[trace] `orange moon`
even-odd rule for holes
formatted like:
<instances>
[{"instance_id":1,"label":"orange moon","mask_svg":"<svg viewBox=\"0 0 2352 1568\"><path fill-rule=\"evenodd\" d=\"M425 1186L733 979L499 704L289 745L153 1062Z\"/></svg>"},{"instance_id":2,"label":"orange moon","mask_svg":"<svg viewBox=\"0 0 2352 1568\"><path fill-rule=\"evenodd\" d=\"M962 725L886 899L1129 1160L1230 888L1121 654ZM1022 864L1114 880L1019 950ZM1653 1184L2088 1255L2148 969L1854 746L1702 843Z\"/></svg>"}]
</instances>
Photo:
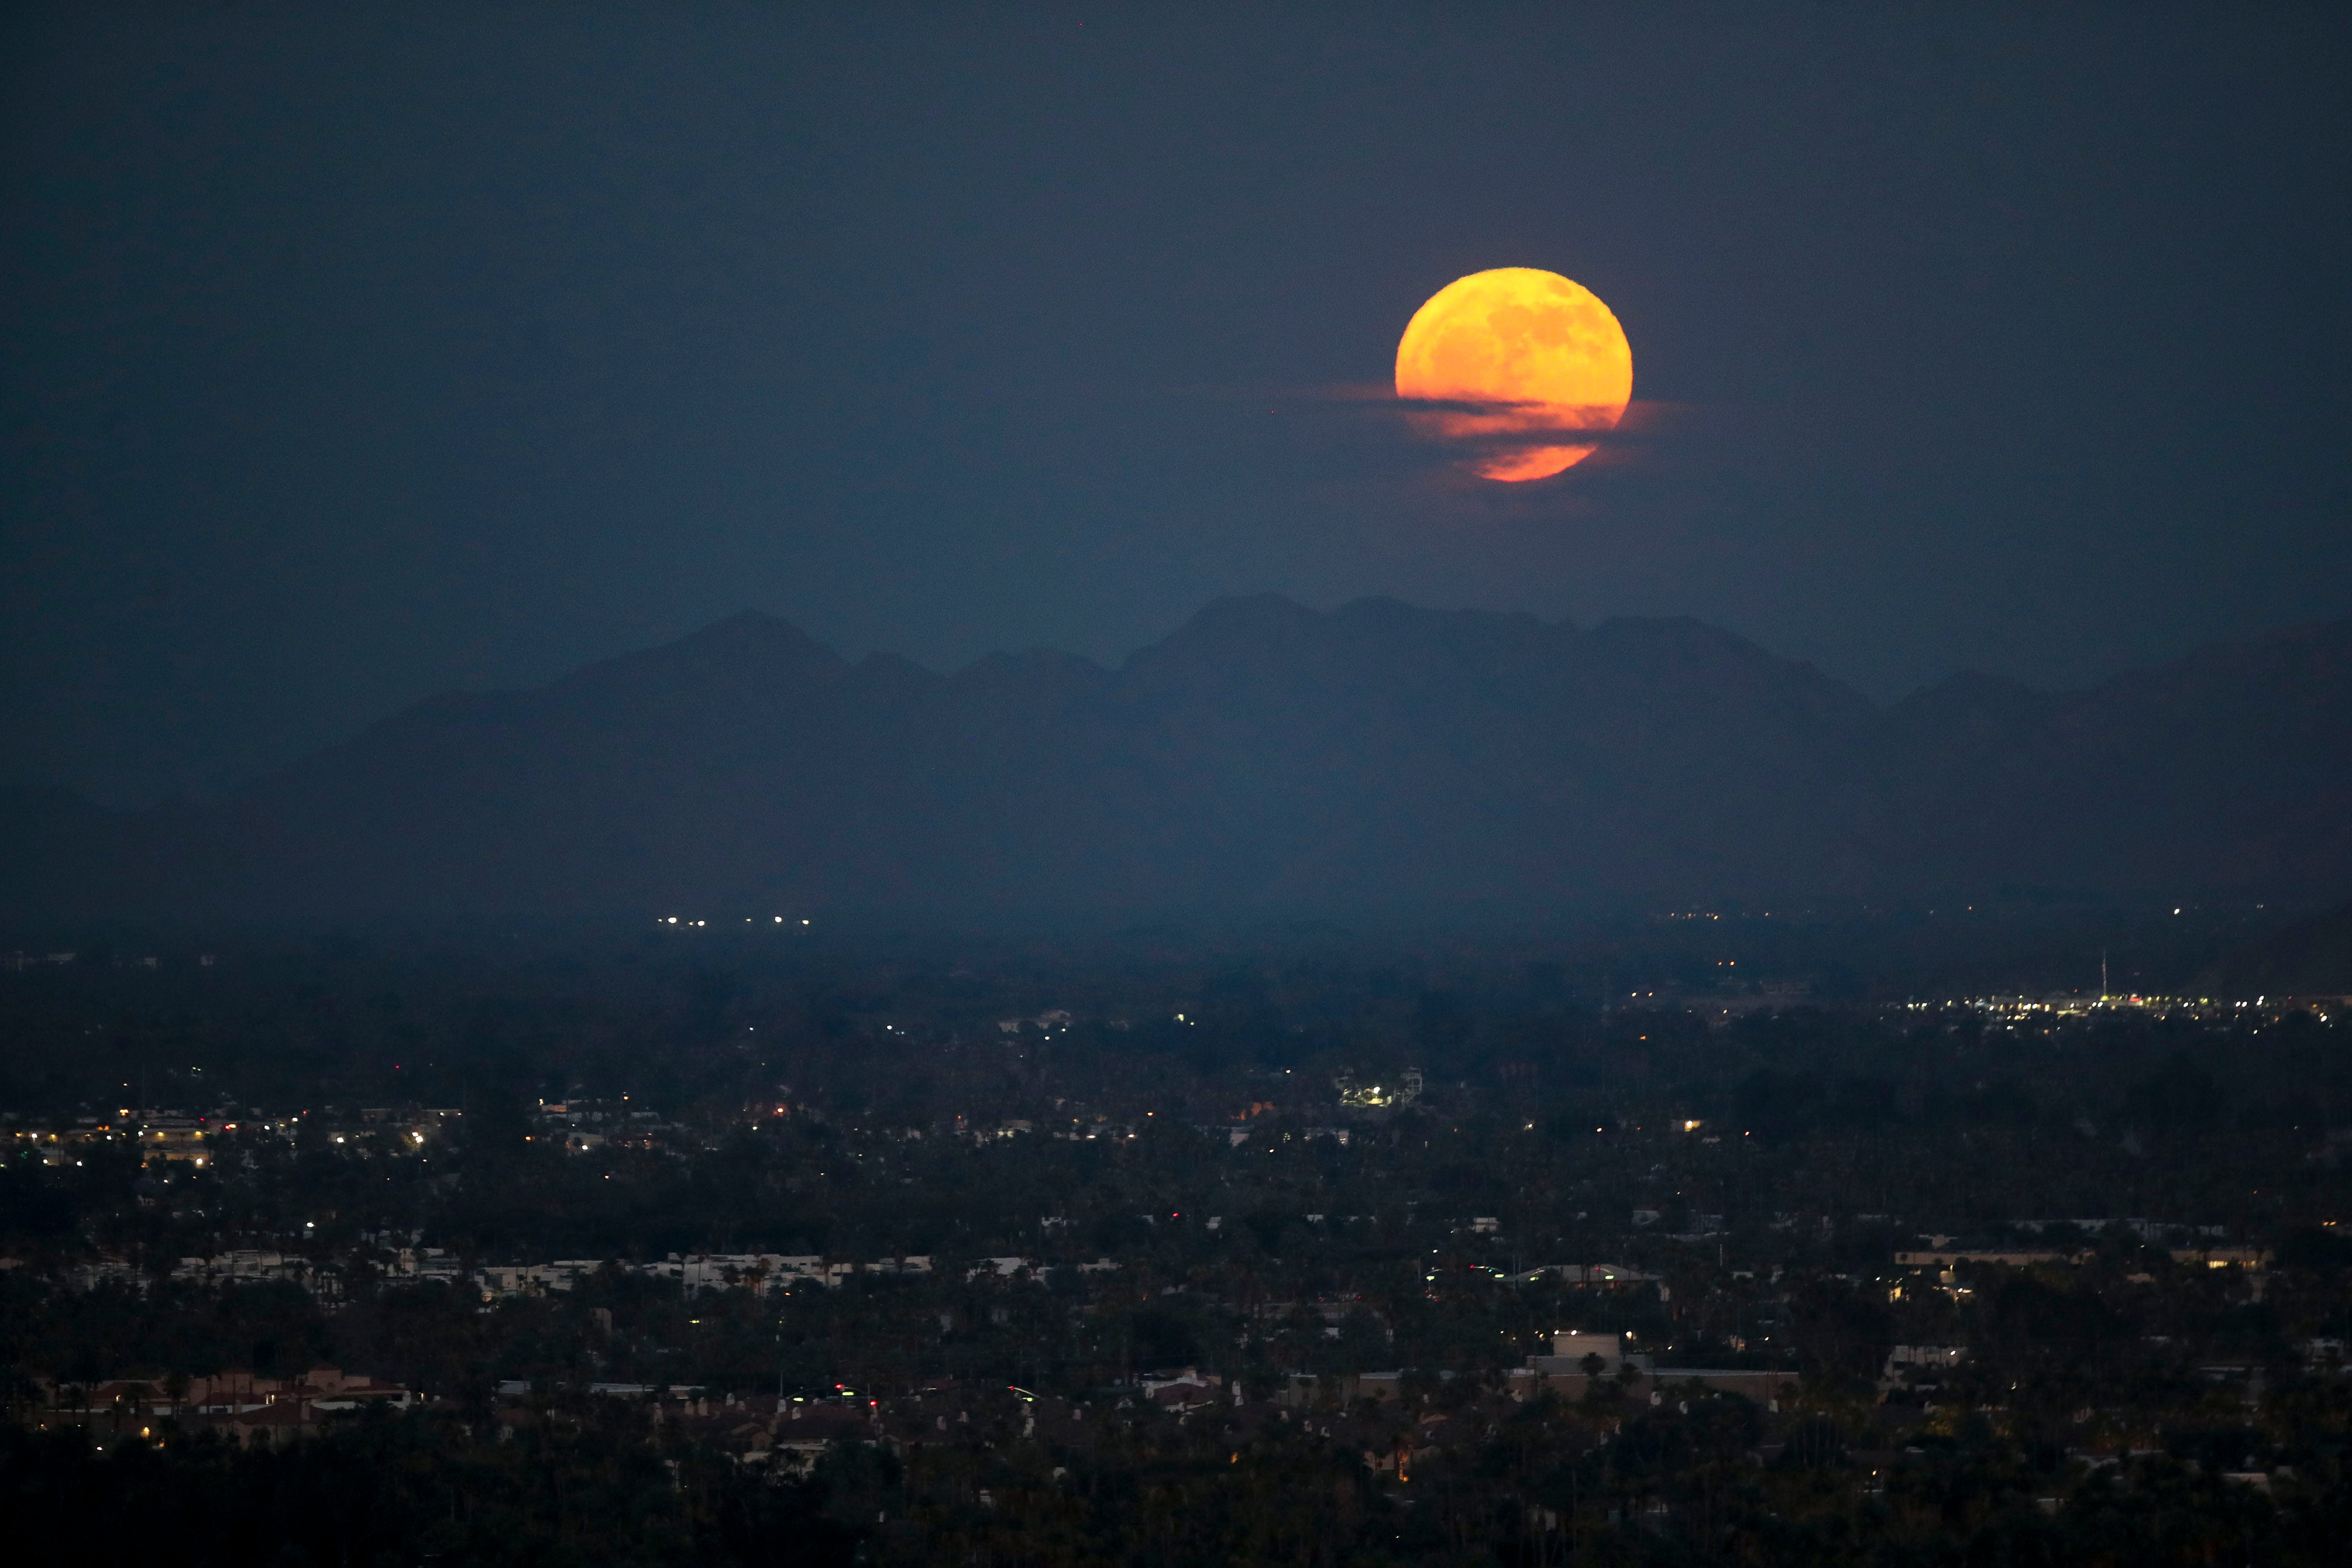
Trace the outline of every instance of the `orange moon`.
<instances>
[{"instance_id":1,"label":"orange moon","mask_svg":"<svg viewBox=\"0 0 2352 1568\"><path fill-rule=\"evenodd\" d=\"M1411 318L1397 350L1395 388L1398 398L1492 406L1438 410L1414 416L1414 425L1444 440L1488 443L1496 449L1470 465L1482 477L1503 481L1528 481L1558 474L1593 453L1596 444L1543 443L1544 433L1606 430L1616 426L1630 402L1633 377L1630 346L1618 319L1596 295L1566 277L1537 268L1506 268L1477 272L1452 282L1426 301Z\"/></svg>"}]
</instances>

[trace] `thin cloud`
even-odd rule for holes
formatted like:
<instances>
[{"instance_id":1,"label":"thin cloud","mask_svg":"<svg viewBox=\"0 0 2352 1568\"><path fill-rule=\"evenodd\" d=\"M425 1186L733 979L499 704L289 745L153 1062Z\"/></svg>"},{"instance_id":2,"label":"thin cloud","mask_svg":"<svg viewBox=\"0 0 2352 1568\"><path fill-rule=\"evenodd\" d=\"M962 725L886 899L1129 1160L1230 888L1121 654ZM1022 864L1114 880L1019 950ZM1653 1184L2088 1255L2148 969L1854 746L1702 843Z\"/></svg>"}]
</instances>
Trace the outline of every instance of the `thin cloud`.
<instances>
[{"instance_id":1,"label":"thin cloud","mask_svg":"<svg viewBox=\"0 0 2352 1568\"><path fill-rule=\"evenodd\" d=\"M1158 395L1220 404L1280 416L1292 431L1300 458L1332 474L1348 469L1361 475L1417 473L1451 489L1455 477L1471 491L1559 491L1559 480L1580 473L1650 466L1661 446L1693 432L1705 415L1698 405L1636 398L1612 426L1587 426L1529 417L1557 411L1557 405L1535 400L1400 398L1390 382L1337 382L1299 385L1198 384L1163 388ZM1586 447L1588 454L1559 476L1506 483L1473 474L1481 465L1520 451L1561 447Z\"/></svg>"},{"instance_id":2,"label":"thin cloud","mask_svg":"<svg viewBox=\"0 0 2352 1568\"><path fill-rule=\"evenodd\" d=\"M1580 418L1551 404L1528 400L1402 398L1385 388L1374 396L1357 387L1315 389L1308 401L1344 405L1355 418L1392 429L1401 425L1404 435L1454 459L1472 459L1533 448L1579 447L1622 452L1654 447L1687 426L1696 411L1690 405L1640 399L1629 404L1622 416L1602 424L1609 411L1597 409Z\"/></svg>"},{"instance_id":3,"label":"thin cloud","mask_svg":"<svg viewBox=\"0 0 2352 1568\"><path fill-rule=\"evenodd\" d=\"M1559 406L1542 400L1430 398L1400 397L1389 383L1334 383L1312 385L1272 388L1199 387L1178 389L1178 395L1248 404L1302 406L1342 405L1375 421L1411 420L1414 416L1433 415L1498 417L1543 412ZM1684 424L1697 412L1697 405L1637 398L1629 404L1622 416L1608 427L1558 424L1508 434L1510 445L1626 444L1659 437Z\"/></svg>"}]
</instances>

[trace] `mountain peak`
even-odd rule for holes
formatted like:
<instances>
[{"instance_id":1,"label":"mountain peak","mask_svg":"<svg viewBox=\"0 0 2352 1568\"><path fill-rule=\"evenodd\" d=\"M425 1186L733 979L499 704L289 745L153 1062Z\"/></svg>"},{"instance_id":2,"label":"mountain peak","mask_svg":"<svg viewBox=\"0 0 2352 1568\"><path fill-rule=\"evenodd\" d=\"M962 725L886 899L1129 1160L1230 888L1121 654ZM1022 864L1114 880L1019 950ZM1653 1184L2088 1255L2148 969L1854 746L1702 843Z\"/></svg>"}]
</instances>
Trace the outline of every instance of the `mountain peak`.
<instances>
[{"instance_id":1,"label":"mountain peak","mask_svg":"<svg viewBox=\"0 0 2352 1568\"><path fill-rule=\"evenodd\" d=\"M559 694L597 689L612 685L633 686L649 680L663 685L715 681L726 685L840 672L848 667L839 655L788 621L748 608L670 642L592 664L556 683L551 691Z\"/></svg>"},{"instance_id":2,"label":"mountain peak","mask_svg":"<svg viewBox=\"0 0 2352 1568\"><path fill-rule=\"evenodd\" d=\"M669 645L670 648L726 653L783 653L801 655L824 647L790 621L748 607L691 633Z\"/></svg>"},{"instance_id":3,"label":"mountain peak","mask_svg":"<svg viewBox=\"0 0 2352 1568\"><path fill-rule=\"evenodd\" d=\"M1185 621L1167 641L1171 643L1195 639L1293 633L1322 624L1330 618L1278 593L1268 593L1223 597L1211 601Z\"/></svg>"}]
</instances>

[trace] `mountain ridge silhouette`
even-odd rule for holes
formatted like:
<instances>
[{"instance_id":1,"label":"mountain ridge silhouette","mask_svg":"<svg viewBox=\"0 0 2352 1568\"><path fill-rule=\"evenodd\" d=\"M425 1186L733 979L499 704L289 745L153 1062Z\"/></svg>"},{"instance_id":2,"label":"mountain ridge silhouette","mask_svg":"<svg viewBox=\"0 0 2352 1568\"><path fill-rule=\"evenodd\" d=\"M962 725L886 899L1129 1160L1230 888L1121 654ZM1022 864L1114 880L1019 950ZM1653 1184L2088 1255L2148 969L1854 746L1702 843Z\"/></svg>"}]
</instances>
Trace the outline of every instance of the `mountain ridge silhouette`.
<instances>
[{"instance_id":1,"label":"mountain ridge silhouette","mask_svg":"<svg viewBox=\"0 0 2352 1568\"><path fill-rule=\"evenodd\" d=\"M990 656L946 675L885 653L850 661L786 622L749 610L667 644L586 665L537 689L432 697L211 803L113 815L54 792L16 792L0 848L0 898L17 917L100 914L372 916L730 910L982 919L1252 911L1364 917L1916 899L2024 885L2105 897L2340 898L2352 880L2352 619L2212 647L2076 691L2052 693L1966 672L1883 709L1820 670L1690 617L1571 623L1364 599L1322 613L1272 595L1219 600L1112 668L1047 649Z\"/></svg>"}]
</instances>

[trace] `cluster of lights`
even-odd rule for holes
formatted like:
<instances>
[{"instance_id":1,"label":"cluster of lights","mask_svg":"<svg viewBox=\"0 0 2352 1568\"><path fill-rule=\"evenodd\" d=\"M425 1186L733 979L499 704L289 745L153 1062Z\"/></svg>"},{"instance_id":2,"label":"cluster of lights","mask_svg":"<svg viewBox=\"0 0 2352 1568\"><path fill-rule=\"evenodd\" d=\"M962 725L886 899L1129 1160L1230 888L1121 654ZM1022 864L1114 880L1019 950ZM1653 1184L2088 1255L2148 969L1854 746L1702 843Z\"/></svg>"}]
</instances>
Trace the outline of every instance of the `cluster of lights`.
<instances>
[{"instance_id":1,"label":"cluster of lights","mask_svg":"<svg viewBox=\"0 0 2352 1568\"><path fill-rule=\"evenodd\" d=\"M673 915L656 918L656 924L696 928L708 926L707 919L691 919ZM782 925L786 923L786 917L776 915L772 918L774 924ZM810 926L814 923L811 919L802 917L797 923L804 927ZM745 917L745 923L756 923L754 917Z\"/></svg>"},{"instance_id":2,"label":"cluster of lights","mask_svg":"<svg viewBox=\"0 0 2352 1568\"><path fill-rule=\"evenodd\" d=\"M2252 1000L2225 1001L2208 997L2192 998L2166 995L2130 994L2039 998L2023 995L1997 995L1905 1003L1904 1010L1923 1013L1941 1009L1964 1009L2021 1018L2042 1014L2052 1017L2080 1016L2099 1010L2112 1011L2135 1009L2162 1014L2179 1009L2227 1009L2242 1014L2245 1009L2268 1006L2266 994ZM2325 1022L2329 1017L2327 1011L2315 1006L2312 1010Z\"/></svg>"}]
</instances>

